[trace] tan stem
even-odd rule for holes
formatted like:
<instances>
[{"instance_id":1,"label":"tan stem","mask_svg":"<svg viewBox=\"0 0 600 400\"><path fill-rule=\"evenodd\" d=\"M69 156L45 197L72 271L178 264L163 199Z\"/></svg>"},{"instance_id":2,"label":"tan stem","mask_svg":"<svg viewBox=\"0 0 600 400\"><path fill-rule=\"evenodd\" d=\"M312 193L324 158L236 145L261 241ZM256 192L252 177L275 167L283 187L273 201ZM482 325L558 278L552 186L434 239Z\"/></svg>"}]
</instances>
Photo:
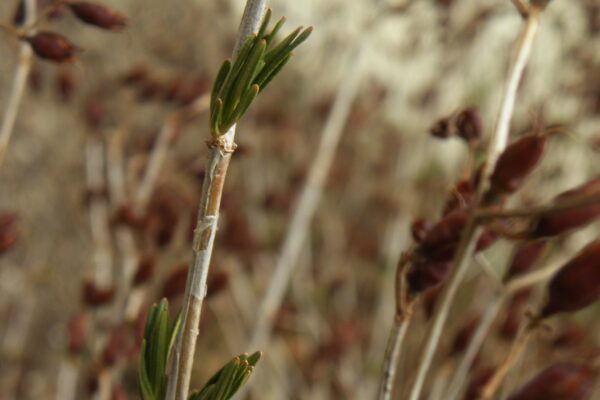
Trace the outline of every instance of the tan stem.
<instances>
[{"instance_id":1,"label":"tan stem","mask_svg":"<svg viewBox=\"0 0 600 400\"><path fill-rule=\"evenodd\" d=\"M477 220L473 212L466 225L455 255L450 276L440 295L440 302L436 308L433 317L433 322L426 335L425 347L422 352L415 381L411 388L409 400L418 400L420 395L428 372L449 314L450 308L460 285L467 271L474 252L477 240L482 230L478 225ZM489 186L489 179L499 157L505 148L509 137L509 127L515 104L517 90L531 52L532 46L538 30L539 22L539 12L535 9L531 9L517 44L516 53L512 62L504 91L498 118L487 152L487 161L484 167L475 202L475 209L480 205Z\"/></svg>"},{"instance_id":2,"label":"tan stem","mask_svg":"<svg viewBox=\"0 0 600 400\"><path fill-rule=\"evenodd\" d=\"M218 221L221 198L227 170L235 145L234 141L236 129L235 124L228 132L224 134L220 142L212 145L205 176L199 208L197 224L194 232L192 262L188 276L186 289L181 317L181 327L172 356L172 368L170 372L166 396L166 400L187 400L203 300L206 295L206 284ZM259 28L266 9L266 0L248 0L244 11L234 52L236 55L240 46L252 32L256 32Z\"/></svg>"},{"instance_id":3,"label":"tan stem","mask_svg":"<svg viewBox=\"0 0 600 400\"><path fill-rule=\"evenodd\" d=\"M19 61L14 75L13 86L3 118L0 128L0 166L2 165L14 128L15 123L31 69L33 57L33 53L30 44L22 40L19 51ZM32 25L36 18L36 0L25 0L25 19L24 24L27 28Z\"/></svg>"},{"instance_id":4,"label":"tan stem","mask_svg":"<svg viewBox=\"0 0 600 400\"><path fill-rule=\"evenodd\" d=\"M480 400L489 400L494 396L500 387L511 367L515 363L526 347L533 331L534 325L529 325L523 329L515 340L508 355L501 365L496 369L492 377L484 386L479 397Z\"/></svg>"},{"instance_id":5,"label":"tan stem","mask_svg":"<svg viewBox=\"0 0 600 400\"><path fill-rule=\"evenodd\" d=\"M353 54L348 63L349 67L336 96L333 107L322 133L318 150L297 203L272 276L267 286L267 290L261 303L255 325L250 348L257 348L267 342L271 332L274 318L286 292L290 278L297 264L298 257L321 197L324 184L331 167L340 138L352 104L357 94L362 72L361 64L363 48L361 44L353 50Z\"/></svg>"}]
</instances>

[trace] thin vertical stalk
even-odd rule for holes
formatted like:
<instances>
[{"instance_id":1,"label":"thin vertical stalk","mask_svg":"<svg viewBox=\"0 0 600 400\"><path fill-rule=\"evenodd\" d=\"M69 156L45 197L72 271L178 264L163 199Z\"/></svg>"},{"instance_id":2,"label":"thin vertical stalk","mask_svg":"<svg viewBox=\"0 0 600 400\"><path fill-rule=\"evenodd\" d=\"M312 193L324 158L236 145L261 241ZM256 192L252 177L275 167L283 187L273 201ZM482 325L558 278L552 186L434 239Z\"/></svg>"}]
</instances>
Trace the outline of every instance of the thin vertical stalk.
<instances>
[{"instance_id":1,"label":"thin vertical stalk","mask_svg":"<svg viewBox=\"0 0 600 400\"><path fill-rule=\"evenodd\" d=\"M353 50L348 62L348 67L345 73L335 99L332 110L324 127L317 153L310 169L308 177L298 201L271 279L267 286L267 291L260 305L251 342L251 348L259 347L268 341L275 315L280 306L286 291L291 276L297 264L297 260L311 222L321 198L324 184L332 164L339 141L351 107L356 97L363 72L362 63L362 57L365 40L364 37Z\"/></svg>"},{"instance_id":2,"label":"thin vertical stalk","mask_svg":"<svg viewBox=\"0 0 600 400\"><path fill-rule=\"evenodd\" d=\"M512 62L504 91L499 114L493 134L491 138L487 153L487 161L483 169L482 178L477 194L473 209L477 209L481 204L489 185L489 180L498 159L508 142L510 121L514 110L517 90L522 77L531 52L532 46L538 30L540 10L533 6L527 16L526 21L517 44L516 53ZM436 307L433 318L433 323L427 332L425 346L422 352L415 381L411 388L409 400L418 400L437 347L454 298L469 266L471 258L474 252L477 239L482 229L478 225L475 214L471 213L455 255L451 274L448 282L444 287L440 296L440 304Z\"/></svg>"},{"instance_id":3,"label":"thin vertical stalk","mask_svg":"<svg viewBox=\"0 0 600 400\"><path fill-rule=\"evenodd\" d=\"M13 86L0 128L0 166L2 165L14 128L15 123L26 86L32 64L33 54L31 47L28 42L22 41L19 50L19 59L13 82ZM34 24L36 17L36 0L25 0L25 13L24 26L29 27Z\"/></svg>"},{"instance_id":4,"label":"thin vertical stalk","mask_svg":"<svg viewBox=\"0 0 600 400\"><path fill-rule=\"evenodd\" d=\"M188 395L203 300L206 295L206 284L218 221L221 198L227 171L232 154L235 149L235 136L236 126L234 125L223 137L222 141L208 145L211 149L204 179L196 227L194 233L193 243L192 262L188 276L181 319L181 327L172 356L172 367L169 377L166 400L187 400ZM234 52L236 54L240 46L251 33L258 31L266 8L266 0L248 0L242 19Z\"/></svg>"},{"instance_id":5,"label":"thin vertical stalk","mask_svg":"<svg viewBox=\"0 0 600 400\"><path fill-rule=\"evenodd\" d=\"M396 318L389 337L385 355L385 362L384 373L380 389L378 398L382 400L392 400L393 386L395 379L397 366L401 348L410 322L410 318Z\"/></svg>"}]
</instances>

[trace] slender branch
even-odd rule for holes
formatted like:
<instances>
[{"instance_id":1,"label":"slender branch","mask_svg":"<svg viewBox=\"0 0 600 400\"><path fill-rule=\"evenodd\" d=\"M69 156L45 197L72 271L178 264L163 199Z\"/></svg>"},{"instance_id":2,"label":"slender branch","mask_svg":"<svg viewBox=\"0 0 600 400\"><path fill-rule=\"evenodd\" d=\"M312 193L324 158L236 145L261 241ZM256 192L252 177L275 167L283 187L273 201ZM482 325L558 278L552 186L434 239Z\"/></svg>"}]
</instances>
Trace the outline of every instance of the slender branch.
<instances>
[{"instance_id":1,"label":"slender branch","mask_svg":"<svg viewBox=\"0 0 600 400\"><path fill-rule=\"evenodd\" d=\"M358 91L362 73L361 60L365 41L363 38L352 52L346 72L338 91L330 114L323 130L318 150L299 198L287 232L272 276L267 286L267 290L260 306L251 342L250 348L258 348L268 341L276 313L280 306L288 286L289 281L297 262L299 254L306 237L311 222L321 198L324 184L332 164L339 141L352 104Z\"/></svg>"},{"instance_id":2,"label":"slender branch","mask_svg":"<svg viewBox=\"0 0 600 400\"><path fill-rule=\"evenodd\" d=\"M28 42L22 41L20 45L19 54L19 61L15 73L12 89L0 128L0 166L1 166L7 150L14 128L15 123L26 86L28 77L32 66L33 54L31 47ZM24 26L28 27L32 25L36 18L36 0L25 0L25 17Z\"/></svg>"},{"instance_id":3,"label":"slender branch","mask_svg":"<svg viewBox=\"0 0 600 400\"><path fill-rule=\"evenodd\" d=\"M498 158L506 146L509 135L509 127L515 104L517 90L525 69L539 25L539 13L538 9L532 9L529 14L517 45L516 55L512 62L505 88L497 122L487 153L487 160L483 170L481 183L478 190L475 202L475 209L480 205L489 186L489 179L494 169ZM409 396L409 400L418 400L428 371L437 347L454 298L461 283L467 271L471 257L474 252L477 239L482 229L478 225L474 212L467 222L454 258L451 275L440 296L440 303L436 308L433 318L433 323L427 333L425 345L420 360L417 375Z\"/></svg>"},{"instance_id":4,"label":"slender branch","mask_svg":"<svg viewBox=\"0 0 600 400\"><path fill-rule=\"evenodd\" d=\"M396 287L395 291L396 301L396 310L394 322L389 336L384 359L384 372L382 376L378 398L381 400L391 400L392 396L398 361L402 344L411 320L413 304L408 298L406 279L407 265L410 259L407 252L402 256L396 271Z\"/></svg>"},{"instance_id":5,"label":"slender branch","mask_svg":"<svg viewBox=\"0 0 600 400\"><path fill-rule=\"evenodd\" d=\"M197 224L194 232L192 262L188 276L183 308L181 328L172 357L172 367L169 378L166 399L171 400L187 400L203 300L206 295L206 284L218 221L221 198L227 170L235 145L234 141L236 127L235 125L224 135L224 139L220 144L212 145L206 171L199 208ZM266 7L266 0L248 0L240 26L237 42L234 51L234 55L249 35L259 29Z\"/></svg>"},{"instance_id":6,"label":"slender branch","mask_svg":"<svg viewBox=\"0 0 600 400\"><path fill-rule=\"evenodd\" d=\"M525 4L523 0L512 0L512 2L519 12L523 18L527 18L529 13L529 5Z\"/></svg>"},{"instance_id":7,"label":"slender branch","mask_svg":"<svg viewBox=\"0 0 600 400\"><path fill-rule=\"evenodd\" d=\"M564 200L554 203L528 208L508 210L486 209L481 209L475 212L477 219L481 222L483 222L494 219L511 218L528 218L553 212L569 211L570 210L600 204L600 194L597 194L589 196L583 196Z\"/></svg>"},{"instance_id":8,"label":"slender branch","mask_svg":"<svg viewBox=\"0 0 600 400\"><path fill-rule=\"evenodd\" d=\"M504 379L512 366L518 359L527 345L532 334L537 326L536 322L532 321L523 329L522 329L512 346L508 355L501 365L497 368L492 377L484 386L480 393L480 400L487 400L492 399L495 394L501 386Z\"/></svg>"},{"instance_id":9,"label":"slender branch","mask_svg":"<svg viewBox=\"0 0 600 400\"><path fill-rule=\"evenodd\" d=\"M135 209L139 212L144 212L156 185L159 175L168 153L173 143L173 137L181 127L184 117L187 119L192 118L208 109L210 98L210 94L205 94L192 103L189 107L182 111L178 112L174 112L168 116L162 127L158 137L156 143L153 147L144 176L134 198Z\"/></svg>"},{"instance_id":10,"label":"slender branch","mask_svg":"<svg viewBox=\"0 0 600 400\"><path fill-rule=\"evenodd\" d=\"M503 285L501 294L488 304L481 320L458 367L456 369L452 377L450 386L447 392L447 400L455 400L460 394L462 387L466 380L469 371L483 343L496 316L500 310L502 305L511 295L518 292L523 289L548 280L562 267L563 263L556 263L542 269L530 272L521 276L514 277L510 281Z\"/></svg>"}]
</instances>

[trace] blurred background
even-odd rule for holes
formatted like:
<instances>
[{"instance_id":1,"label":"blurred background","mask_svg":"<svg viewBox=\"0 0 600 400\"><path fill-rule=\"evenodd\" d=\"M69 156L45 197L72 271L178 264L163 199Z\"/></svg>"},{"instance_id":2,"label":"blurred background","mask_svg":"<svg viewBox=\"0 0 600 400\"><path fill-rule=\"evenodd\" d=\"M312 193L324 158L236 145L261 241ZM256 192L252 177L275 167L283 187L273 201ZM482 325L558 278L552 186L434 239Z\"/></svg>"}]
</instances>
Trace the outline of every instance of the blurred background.
<instances>
[{"instance_id":1,"label":"blurred background","mask_svg":"<svg viewBox=\"0 0 600 400\"><path fill-rule=\"evenodd\" d=\"M508 0L432 0L390 3L361 0L271 0L274 16L287 16L286 28L313 25L314 33L238 125L237 145L224 191L220 225L209 280L209 295L202 318L192 387L199 387L229 358L247 350L257 313L326 126L341 133L317 208L304 240L285 298L276 316L272 338L263 349L269 359L259 366L249 386L261 385L253 399L372 399L377 389L385 344L394 313L393 276L401 252L411 245L410 223L418 217L437 219L450 188L469 168L469 147L459 139L439 140L428 133L435 121L467 107L477 107L482 118L484 142L493 126L512 49L523 21ZM35 59L8 151L0 169L0 214L16 216L16 243L0 257L0 399L85 398L137 398L137 337L148 306L167 295L173 310L179 309L191 253L189 243L207 157L208 122L200 104L171 136L143 214L135 213L137 194L162 128L208 92L223 59L231 54L245 1L238 0L100 0L128 17L127 27L119 32L106 32L80 23L68 13L44 20L40 26L62 34L82 49L76 62L60 65ZM518 98L511 131L515 137L540 121L563 128L550 139L543 161L513 200L514 205L540 204L598 174L600 167L600 2L555 0L543 15L541 28ZM559 350L548 347L564 327L584 326L578 343L588 349L600 347L598 306L555 322L554 330L537 340L513 386L549 361L582 348ZM492 296L492 285L479 268L472 268L461 292L437 357L443 366L456 331L481 311ZM0 110L6 109L19 53L19 40L4 31L0 37ZM511 342L502 336L503 310L482 352L485 363L499 362ZM597 223L566 238L556 248L556 257L568 257L598 235ZM417 356L427 317L418 306L400 375ZM501 240L485 254L499 274L506 266L512 244ZM10 26L19 1L0 1L0 23ZM331 111L336 99L349 106L348 113ZM120 281L123 273L134 276L132 288Z\"/></svg>"}]
</instances>

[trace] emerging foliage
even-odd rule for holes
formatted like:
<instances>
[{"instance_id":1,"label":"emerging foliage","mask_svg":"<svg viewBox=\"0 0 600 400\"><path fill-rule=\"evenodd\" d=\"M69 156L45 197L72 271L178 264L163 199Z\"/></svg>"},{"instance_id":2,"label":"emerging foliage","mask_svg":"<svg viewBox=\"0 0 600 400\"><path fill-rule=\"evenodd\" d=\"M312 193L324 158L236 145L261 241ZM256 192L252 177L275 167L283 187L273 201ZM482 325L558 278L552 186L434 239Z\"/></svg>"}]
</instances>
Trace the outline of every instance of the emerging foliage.
<instances>
[{"instance_id":1,"label":"emerging foliage","mask_svg":"<svg viewBox=\"0 0 600 400\"><path fill-rule=\"evenodd\" d=\"M210 126L212 137L217 138L226 133L243 115L257 96L281 70L292 56L292 51L308 38L312 31L311 27L305 29L297 28L277 44L274 43L274 38L285 22L285 18L281 18L267 34L267 30L271 16L271 10L269 9L257 34L253 34L248 37L241 47L234 62L228 59L224 61L217 76L211 95L210 114Z\"/></svg>"},{"instance_id":2,"label":"emerging foliage","mask_svg":"<svg viewBox=\"0 0 600 400\"><path fill-rule=\"evenodd\" d=\"M254 367L261 357L262 353L258 351L250 355L246 353L237 356L220 369L206 384L201 391L193 393L188 400L227 400L233 397L236 392L247 382L253 371Z\"/></svg>"},{"instance_id":3,"label":"emerging foliage","mask_svg":"<svg viewBox=\"0 0 600 400\"><path fill-rule=\"evenodd\" d=\"M165 298L157 305L153 305L148 315L144 331L144 337L141 348L139 374L140 393L143 400L161 400L165 398L167 383L167 377L165 373L170 352L174 344L180 324L180 318L169 324L168 317L168 303Z\"/></svg>"}]
</instances>

